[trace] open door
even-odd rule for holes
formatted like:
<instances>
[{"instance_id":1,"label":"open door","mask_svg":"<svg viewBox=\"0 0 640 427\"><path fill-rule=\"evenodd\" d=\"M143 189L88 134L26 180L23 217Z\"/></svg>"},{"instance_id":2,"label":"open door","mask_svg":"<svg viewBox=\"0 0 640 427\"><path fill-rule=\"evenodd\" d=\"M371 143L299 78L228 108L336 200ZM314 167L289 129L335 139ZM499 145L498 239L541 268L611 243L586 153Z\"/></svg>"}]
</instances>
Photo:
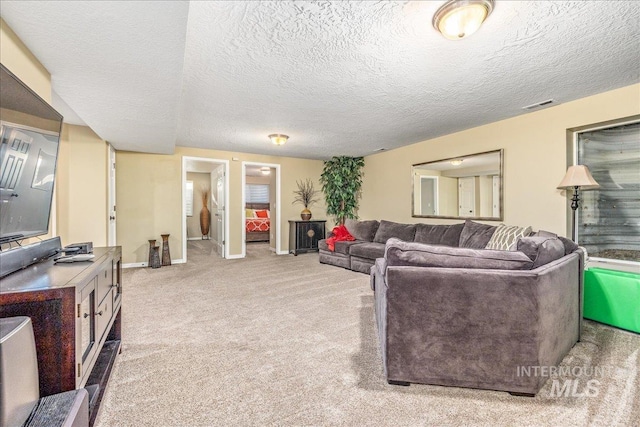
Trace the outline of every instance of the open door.
<instances>
[{"instance_id":1,"label":"open door","mask_svg":"<svg viewBox=\"0 0 640 427\"><path fill-rule=\"evenodd\" d=\"M116 246L116 153L114 148L109 143L108 147L109 153L108 158L109 163L108 168L109 172L108 191L108 227L107 246Z\"/></svg>"},{"instance_id":2,"label":"open door","mask_svg":"<svg viewBox=\"0 0 640 427\"><path fill-rule=\"evenodd\" d=\"M211 176L212 186L212 201L215 200L215 206L213 214L213 223L212 225L215 229L217 253L224 258L225 250L225 243L226 237L224 231L225 227L224 226L226 220L225 191L225 175L224 166L220 166L216 171L212 172Z\"/></svg>"}]
</instances>

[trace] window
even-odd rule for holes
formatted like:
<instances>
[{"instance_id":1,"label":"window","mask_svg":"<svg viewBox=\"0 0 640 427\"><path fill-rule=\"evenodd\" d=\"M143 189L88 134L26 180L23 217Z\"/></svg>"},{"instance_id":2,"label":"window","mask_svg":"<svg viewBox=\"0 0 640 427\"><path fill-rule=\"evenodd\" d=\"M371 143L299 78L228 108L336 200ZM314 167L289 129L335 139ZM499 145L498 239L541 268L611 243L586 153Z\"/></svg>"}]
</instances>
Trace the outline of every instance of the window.
<instances>
[{"instance_id":1,"label":"window","mask_svg":"<svg viewBox=\"0 0 640 427\"><path fill-rule=\"evenodd\" d=\"M193 181L186 181L186 215L189 216L193 216Z\"/></svg>"},{"instance_id":2,"label":"window","mask_svg":"<svg viewBox=\"0 0 640 427\"><path fill-rule=\"evenodd\" d=\"M269 193L270 193L268 184L246 184L245 193L246 203L269 203Z\"/></svg>"},{"instance_id":3,"label":"window","mask_svg":"<svg viewBox=\"0 0 640 427\"><path fill-rule=\"evenodd\" d=\"M591 257L618 260L640 262L640 122L632 123L578 133L576 138L577 164L584 164L589 168L594 178L600 185L599 189L579 193L581 200L577 214L577 240L580 245L585 247Z\"/></svg>"}]
</instances>

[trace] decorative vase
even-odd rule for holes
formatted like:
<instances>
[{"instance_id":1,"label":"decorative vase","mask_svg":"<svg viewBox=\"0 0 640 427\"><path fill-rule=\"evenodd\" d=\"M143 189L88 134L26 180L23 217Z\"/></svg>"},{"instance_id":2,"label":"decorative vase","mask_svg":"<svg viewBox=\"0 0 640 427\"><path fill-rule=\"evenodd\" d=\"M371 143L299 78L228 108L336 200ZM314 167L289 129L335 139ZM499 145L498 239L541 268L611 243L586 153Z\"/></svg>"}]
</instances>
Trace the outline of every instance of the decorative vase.
<instances>
[{"instance_id":1,"label":"decorative vase","mask_svg":"<svg viewBox=\"0 0 640 427\"><path fill-rule=\"evenodd\" d=\"M200 226L203 240L206 236L208 236L210 229L210 212L206 206L203 206L200 212Z\"/></svg>"},{"instance_id":2,"label":"decorative vase","mask_svg":"<svg viewBox=\"0 0 640 427\"><path fill-rule=\"evenodd\" d=\"M161 266L160 258L159 253L159 246L153 246L151 249L151 258L150 265L152 269L160 268Z\"/></svg>"},{"instance_id":3,"label":"decorative vase","mask_svg":"<svg viewBox=\"0 0 640 427\"><path fill-rule=\"evenodd\" d=\"M170 266L171 264L171 259L169 245L168 238L171 234L162 234L161 236L163 241L162 248L162 265L165 266Z\"/></svg>"},{"instance_id":4,"label":"decorative vase","mask_svg":"<svg viewBox=\"0 0 640 427\"><path fill-rule=\"evenodd\" d=\"M153 248L157 245L155 245L156 240L154 239L152 240L148 240L149 242L149 249L148 266L151 267L152 263Z\"/></svg>"},{"instance_id":5,"label":"decorative vase","mask_svg":"<svg viewBox=\"0 0 640 427\"><path fill-rule=\"evenodd\" d=\"M307 221L311 219L312 215L311 211L308 209L306 208L302 210L300 215L302 220Z\"/></svg>"}]
</instances>

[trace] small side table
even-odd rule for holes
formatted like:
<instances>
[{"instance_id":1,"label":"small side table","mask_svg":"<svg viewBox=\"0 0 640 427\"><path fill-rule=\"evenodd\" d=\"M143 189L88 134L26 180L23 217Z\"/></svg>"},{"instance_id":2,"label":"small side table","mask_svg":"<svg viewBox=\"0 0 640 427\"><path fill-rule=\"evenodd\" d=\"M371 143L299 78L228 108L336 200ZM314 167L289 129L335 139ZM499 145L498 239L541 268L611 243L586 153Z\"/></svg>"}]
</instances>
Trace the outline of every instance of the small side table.
<instances>
[{"instance_id":1,"label":"small side table","mask_svg":"<svg viewBox=\"0 0 640 427\"><path fill-rule=\"evenodd\" d=\"M290 229L289 238L289 252L296 256L300 253L311 252L318 252L318 241L325 238L325 226L326 220L310 220L306 221L302 220L289 220Z\"/></svg>"}]
</instances>

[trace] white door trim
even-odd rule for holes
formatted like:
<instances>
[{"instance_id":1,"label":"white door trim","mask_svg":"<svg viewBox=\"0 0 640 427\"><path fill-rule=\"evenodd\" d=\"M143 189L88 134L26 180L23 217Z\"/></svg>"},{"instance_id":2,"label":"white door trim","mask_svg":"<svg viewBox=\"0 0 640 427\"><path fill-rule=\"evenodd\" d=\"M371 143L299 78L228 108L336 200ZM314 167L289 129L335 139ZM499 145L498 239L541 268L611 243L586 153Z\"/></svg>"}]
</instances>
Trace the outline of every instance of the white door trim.
<instances>
[{"instance_id":1,"label":"white door trim","mask_svg":"<svg viewBox=\"0 0 640 427\"><path fill-rule=\"evenodd\" d=\"M288 251L281 251L281 238L282 230L281 219L282 215L281 202L281 173L280 164L257 162L252 162L242 161L242 177L241 188L242 196L241 200L242 206L241 213L242 211L242 248L240 257L246 257L246 229L245 225L246 221L246 212L245 208L246 204L246 196L245 192L246 182L246 166L260 166L269 167L275 169L276 175L276 199L275 203L276 207L276 231L275 235L276 241L276 254L280 255L284 255L288 254Z\"/></svg>"},{"instance_id":2,"label":"white door trim","mask_svg":"<svg viewBox=\"0 0 640 427\"><path fill-rule=\"evenodd\" d=\"M114 208L115 206L117 210L116 201L116 152L114 148L111 144L108 144L107 166L108 176L107 226L107 246L115 246L117 243L117 233L116 235L117 228L116 224L117 220L117 212ZM112 169L113 171L113 180L112 177ZM110 220L113 215L114 219Z\"/></svg>"},{"instance_id":3,"label":"white door trim","mask_svg":"<svg viewBox=\"0 0 640 427\"><path fill-rule=\"evenodd\" d=\"M229 202L229 160L221 159L215 159L203 157L183 156L182 159L182 199L182 251L183 255L182 260L187 261L187 246L186 203L187 160L203 161L212 163L223 164L224 168L224 176L225 198L224 202L225 210L224 227L225 231L224 258L229 260L229 251L230 243L228 210Z\"/></svg>"}]
</instances>

